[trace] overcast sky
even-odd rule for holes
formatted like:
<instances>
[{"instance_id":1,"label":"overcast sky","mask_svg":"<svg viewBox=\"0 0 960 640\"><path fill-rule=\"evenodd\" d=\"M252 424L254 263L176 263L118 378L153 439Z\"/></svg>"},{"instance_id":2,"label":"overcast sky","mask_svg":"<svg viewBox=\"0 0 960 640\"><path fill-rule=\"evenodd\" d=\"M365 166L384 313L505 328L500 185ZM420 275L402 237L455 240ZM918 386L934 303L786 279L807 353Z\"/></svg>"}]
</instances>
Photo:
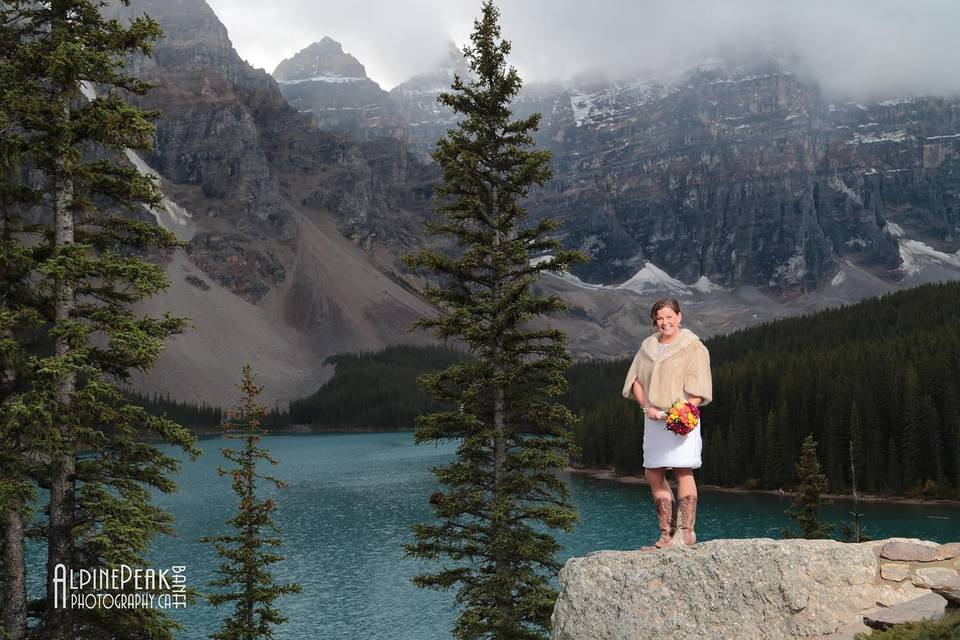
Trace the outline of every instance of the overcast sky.
<instances>
[{"instance_id":1,"label":"overcast sky","mask_svg":"<svg viewBox=\"0 0 960 640\"><path fill-rule=\"evenodd\" d=\"M826 94L859 98L960 91L960 47L956 32L960 23L960 2L954 0L696 0L502 0L502 34L514 43L511 61L525 81L566 78L579 71L597 67L615 74L644 68L657 69L686 67L721 51L776 47L792 51L805 74L817 78ZM367 74L387 90L418 72L430 70L444 54L446 42L452 39L461 45L467 40L481 0L207 0L226 26L237 52L254 66L271 71L283 59L324 36L331 36L366 66Z\"/></svg>"}]
</instances>

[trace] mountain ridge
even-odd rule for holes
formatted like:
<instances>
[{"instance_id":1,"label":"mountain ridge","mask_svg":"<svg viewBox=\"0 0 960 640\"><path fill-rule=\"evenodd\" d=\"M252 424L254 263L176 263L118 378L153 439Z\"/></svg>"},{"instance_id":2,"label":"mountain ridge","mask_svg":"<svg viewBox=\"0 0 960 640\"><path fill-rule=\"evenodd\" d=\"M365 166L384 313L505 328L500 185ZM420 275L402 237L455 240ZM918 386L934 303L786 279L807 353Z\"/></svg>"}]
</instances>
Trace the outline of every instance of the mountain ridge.
<instances>
[{"instance_id":1,"label":"mountain ridge","mask_svg":"<svg viewBox=\"0 0 960 640\"><path fill-rule=\"evenodd\" d=\"M515 103L516 116L544 113L536 143L554 154L555 177L526 202L532 220L547 215L560 219L563 242L590 254L594 261L570 274L546 274L537 289L564 297L571 309L547 321L569 333L571 351L579 358L614 357L632 352L645 329L649 305L660 296L680 297L694 330L706 336L779 317L846 303L929 280L960 278L957 188L960 112L955 99L940 97L865 105L824 103L817 90L781 68L737 71L712 62L674 80L608 80L585 77L567 83L528 84ZM438 167L425 161L428 149L456 120L434 98L464 66L455 45L439 67L385 93L370 80L399 123L394 128L381 115L343 116L358 106L309 108L288 93L289 87L329 89L362 83L317 80L308 64L282 84L241 60L212 9L201 0L149 0L142 4L168 33L150 58L130 61L137 74L160 85L139 104L162 112L155 151L142 161L161 175L164 192L190 216L187 251L168 263L174 289L153 304L197 318L197 330L174 339L157 372L137 381L139 387L185 399L229 404L234 393L230 376L250 353L271 401L303 395L330 373L321 365L329 354L431 339L405 331L413 320L432 311L416 292L423 280L403 271L398 257L430 242L419 223L429 216ZM337 56L343 49L331 39L327 45Z\"/></svg>"}]
</instances>

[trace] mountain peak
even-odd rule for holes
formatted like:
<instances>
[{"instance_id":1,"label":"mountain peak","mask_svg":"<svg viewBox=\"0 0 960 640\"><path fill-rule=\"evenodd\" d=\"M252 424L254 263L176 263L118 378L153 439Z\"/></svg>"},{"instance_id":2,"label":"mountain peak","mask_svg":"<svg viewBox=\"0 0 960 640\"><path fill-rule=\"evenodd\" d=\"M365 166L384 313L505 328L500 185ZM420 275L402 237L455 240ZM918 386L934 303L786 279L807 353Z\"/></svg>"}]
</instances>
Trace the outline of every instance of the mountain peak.
<instances>
[{"instance_id":1,"label":"mountain peak","mask_svg":"<svg viewBox=\"0 0 960 640\"><path fill-rule=\"evenodd\" d=\"M274 78L281 82L293 82L319 78L342 79L367 79L364 66L352 55L344 52L341 43L325 35L321 40L310 45L291 57L280 62L273 74Z\"/></svg>"}]
</instances>

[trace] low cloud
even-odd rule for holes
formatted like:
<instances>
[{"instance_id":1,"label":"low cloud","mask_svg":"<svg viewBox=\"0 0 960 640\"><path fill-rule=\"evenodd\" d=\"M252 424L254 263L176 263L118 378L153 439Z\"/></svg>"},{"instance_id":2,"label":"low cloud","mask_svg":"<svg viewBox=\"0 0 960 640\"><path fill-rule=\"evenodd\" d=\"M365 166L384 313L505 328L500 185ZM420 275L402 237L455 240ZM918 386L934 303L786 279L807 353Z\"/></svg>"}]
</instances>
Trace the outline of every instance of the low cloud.
<instances>
[{"instance_id":1,"label":"low cloud","mask_svg":"<svg viewBox=\"0 0 960 640\"><path fill-rule=\"evenodd\" d=\"M616 75L650 71L663 72L683 69L710 57L748 56L775 53L789 58L804 76L818 81L826 96L859 99L915 94L960 92L960 48L953 33L960 22L960 3L950 0L909 3L891 0L810 1L789 3L782 0L601 0L591 3L568 0L515 0L501 3L503 35L514 43L510 62L518 67L525 81L569 78L580 71L598 69ZM448 40L465 43L480 8L480 0L408 0L398 3L376 0L329 1L323 0L207 0L228 29L235 47L251 64L272 71L281 60L326 35L337 40L366 66L369 75L387 89L415 74L429 70L443 57Z\"/></svg>"}]
</instances>

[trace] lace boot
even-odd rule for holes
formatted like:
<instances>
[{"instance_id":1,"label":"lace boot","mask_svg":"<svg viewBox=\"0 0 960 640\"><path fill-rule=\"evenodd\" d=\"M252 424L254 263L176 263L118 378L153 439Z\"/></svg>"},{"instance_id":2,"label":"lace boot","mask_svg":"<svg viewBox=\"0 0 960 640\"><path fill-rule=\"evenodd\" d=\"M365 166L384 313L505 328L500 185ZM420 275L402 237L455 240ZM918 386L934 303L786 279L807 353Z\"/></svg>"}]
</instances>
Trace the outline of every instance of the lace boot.
<instances>
[{"instance_id":1,"label":"lace boot","mask_svg":"<svg viewBox=\"0 0 960 640\"><path fill-rule=\"evenodd\" d=\"M671 536L673 533L673 527L676 520L676 512L674 500L670 497L665 497L655 498L655 503L658 517L660 533L660 537L653 545L641 547L641 551L650 551L662 548L668 545L671 540Z\"/></svg>"},{"instance_id":2,"label":"lace boot","mask_svg":"<svg viewBox=\"0 0 960 640\"><path fill-rule=\"evenodd\" d=\"M697 500L697 495L690 495L679 498L677 525L676 531L666 546L672 547L689 546L696 544L696 535L694 529L696 520Z\"/></svg>"}]
</instances>

